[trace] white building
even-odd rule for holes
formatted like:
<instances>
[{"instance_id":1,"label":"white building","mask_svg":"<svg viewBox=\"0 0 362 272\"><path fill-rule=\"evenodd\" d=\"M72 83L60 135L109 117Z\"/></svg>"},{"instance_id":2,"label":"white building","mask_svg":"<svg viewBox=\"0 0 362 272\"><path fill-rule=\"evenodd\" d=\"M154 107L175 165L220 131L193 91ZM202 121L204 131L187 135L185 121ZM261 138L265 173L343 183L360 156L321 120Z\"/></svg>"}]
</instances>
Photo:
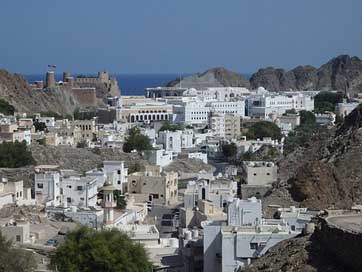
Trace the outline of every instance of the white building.
<instances>
[{"instance_id":1,"label":"white building","mask_svg":"<svg viewBox=\"0 0 362 272\"><path fill-rule=\"evenodd\" d=\"M186 149L195 147L194 140L194 133L193 129L186 129L182 131L181 140L181 147Z\"/></svg>"},{"instance_id":2,"label":"white building","mask_svg":"<svg viewBox=\"0 0 362 272\"><path fill-rule=\"evenodd\" d=\"M297 112L303 110L310 111L314 111L314 98L312 95L299 92L268 93L264 88L259 88L256 93L247 97L247 115L251 117L256 117L267 120L272 118L273 115L281 116L283 114L288 110L295 109Z\"/></svg>"},{"instance_id":3,"label":"white building","mask_svg":"<svg viewBox=\"0 0 362 272\"><path fill-rule=\"evenodd\" d=\"M279 214L279 218L287 222L290 227L292 231L302 232L306 224L310 222L314 216L316 216L317 212L308 211L307 208L297 208L294 206L292 206L288 208L279 208L278 210Z\"/></svg>"},{"instance_id":4,"label":"white building","mask_svg":"<svg viewBox=\"0 0 362 272\"><path fill-rule=\"evenodd\" d=\"M299 234L299 232L292 231L290 227L285 221L272 219L269 220L261 219L261 202L253 198L245 201L235 200L229 205L228 214L228 224L226 225L221 221L205 222L204 227L204 272L233 272L243 268L257 258L263 255L272 247L283 240L291 238Z\"/></svg>"},{"instance_id":5,"label":"white building","mask_svg":"<svg viewBox=\"0 0 362 272\"><path fill-rule=\"evenodd\" d=\"M5 178L1 178L0 176L0 209L5 205L9 204L26 205L30 205L35 204L35 200L31 198L31 188L24 188L23 183L23 181L10 182Z\"/></svg>"},{"instance_id":6,"label":"white building","mask_svg":"<svg viewBox=\"0 0 362 272\"><path fill-rule=\"evenodd\" d=\"M262 139L252 140L247 140L245 136L243 136L240 141L236 142L236 143L238 150L238 155L243 154L247 152L253 153L257 151L263 146L268 146L276 148L281 153L283 153L284 141L284 139L280 140L281 141L270 139L272 138L267 137Z\"/></svg>"},{"instance_id":7,"label":"white building","mask_svg":"<svg viewBox=\"0 0 362 272\"><path fill-rule=\"evenodd\" d=\"M97 187L97 179L94 177L83 177L78 173L72 170L61 170L61 189L63 200L63 206L75 206L80 208L84 208L95 207L97 204L97 196L98 192Z\"/></svg>"},{"instance_id":8,"label":"white building","mask_svg":"<svg viewBox=\"0 0 362 272\"><path fill-rule=\"evenodd\" d=\"M39 123L43 123L45 124L47 128L54 128L56 124L55 117L41 117L40 114L37 114L35 117L35 121Z\"/></svg>"},{"instance_id":9,"label":"white building","mask_svg":"<svg viewBox=\"0 0 362 272\"><path fill-rule=\"evenodd\" d=\"M198 98L182 98L180 99L167 102L171 103L175 103L174 110L175 118L175 122L180 123L184 123L192 125L207 124L209 121L209 117L211 113L229 114L236 115L241 117L245 116L245 100L227 101L212 101L206 102Z\"/></svg>"},{"instance_id":10,"label":"white building","mask_svg":"<svg viewBox=\"0 0 362 272\"><path fill-rule=\"evenodd\" d=\"M345 117L351 113L359 104L358 102L354 102L348 103L345 101L341 102L343 103L337 103L335 111L336 111L336 115L344 118Z\"/></svg>"},{"instance_id":11,"label":"white building","mask_svg":"<svg viewBox=\"0 0 362 272\"><path fill-rule=\"evenodd\" d=\"M35 197L37 203L42 204L46 206L59 206L61 202L60 185L60 174L58 171L58 166L45 165L41 166L37 166L35 169L34 185Z\"/></svg>"},{"instance_id":12,"label":"white building","mask_svg":"<svg viewBox=\"0 0 362 272\"><path fill-rule=\"evenodd\" d=\"M187 209L192 209L197 206L197 200L207 200L213 202L215 207L220 208L226 207L229 202L233 199L237 192L237 182L231 180L225 179L219 179L211 181L204 180L196 181L190 181L187 186L186 190L184 193L184 207Z\"/></svg>"},{"instance_id":13,"label":"white building","mask_svg":"<svg viewBox=\"0 0 362 272\"><path fill-rule=\"evenodd\" d=\"M147 160L151 163L151 164L156 165L163 167L167 166L168 165L173 162L173 156L172 152L168 152L163 149L159 149L157 150L151 150L146 153Z\"/></svg>"},{"instance_id":14,"label":"white building","mask_svg":"<svg viewBox=\"0 0 362 272\"><path fill-rule=\"evenodd\" d=\"M198 159L202 161L206 164L208 163L207 155L206 153L196 152L191 152L193 153L188 153L187 155L189 159Z\"/></svg>"},{"instance_id":15,"label":"white building","mask_svg":"<svg viewBox=\"0 0 362 272\"><path fill-rule=\"evenodd\" d=\"M164 150L168 152L180 153L181 151L182 141L181 143L182 135L182 131L160 131L158 136L157 141L158 144L162 144Z\"/></svg>"},{"instance_id":16,"label":"white building","mask_svg":"<svg viewBox=\"0 0 362 272\"><path fill-rule=\"evenodd\" d=\"M259 225L262 221L262 205L261 200L259 200L254 197L244 200L234 198L233 201L229 203L228 208L228 226L236 226L249 225L254 226Z\"/></svg>"},{"instance_id":17,"label":"white building","mask_svg":"<svg viewBox=\"0 0 362 272\"><path fill-rule=\"evenodd\" d=\"M104 161L103 164L104 165L103 170L106 175L111 178L112 182L113 185L119 187L121 190L123 187L123 185L127 183L128 170L129 169L125 167L125 165L123 161Z\"/></svg>"},{"instance_id":18,"label":"white building","mask_svg":"<svg viewBox=\"0 0 362 272\"><path fill-rule=\"evenodd\" d=\"M315 114L316 119L316 123L321 126L327 126L329 125L334 126L335 124L336 118L336 114L335 114L332 112L327 112L325 113L321 113Z\"/></svg>"}]
</instances>

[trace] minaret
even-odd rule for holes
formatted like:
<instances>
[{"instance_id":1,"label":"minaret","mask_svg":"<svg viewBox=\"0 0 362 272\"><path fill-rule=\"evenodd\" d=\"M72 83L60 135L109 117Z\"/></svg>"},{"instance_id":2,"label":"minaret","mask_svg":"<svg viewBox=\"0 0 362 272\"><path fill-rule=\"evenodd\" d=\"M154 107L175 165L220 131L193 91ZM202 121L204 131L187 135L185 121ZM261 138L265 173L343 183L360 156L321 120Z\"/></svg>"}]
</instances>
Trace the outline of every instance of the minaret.
<instances>
[{"instance_id":1,"label":"minaret","mask_svg":"<svg viewBox=\"0 0 362 272\"><path fill-rule=\"evenodd\" d=\"M114 199L114 192L117 188L111 184L113 183L108 179L107 179L103 187L102 186L103 194L102 207L104 211L103 220L104 227L111 226L113 225L114 221L113 209L115 208L117 204L115 200Z\"/></svg>"}]
</instances>

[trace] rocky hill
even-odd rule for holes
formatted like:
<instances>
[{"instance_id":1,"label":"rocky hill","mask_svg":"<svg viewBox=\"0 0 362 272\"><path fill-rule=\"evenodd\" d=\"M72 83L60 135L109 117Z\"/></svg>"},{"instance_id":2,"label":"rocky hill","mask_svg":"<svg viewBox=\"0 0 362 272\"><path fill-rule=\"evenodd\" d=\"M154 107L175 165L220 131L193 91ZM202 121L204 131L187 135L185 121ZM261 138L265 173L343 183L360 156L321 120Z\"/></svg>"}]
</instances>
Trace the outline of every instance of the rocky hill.
<instances>
[{"instance_id":1,"label":"rocky hill","mask_svg":"<svg viewBox=\"0 0 362 272\"><path fill-rule=\"evenodd\" d=\"M347 55L340 55L318 68L309 65L299 66L289 71L282 69L272 67L262 68L251 76L250 81L239 74L222 68L213 68L203 73L199 73L186 77L181 80L182 87L191 87L196 88L209 87L232 86L243 87L255 89L261 86L271 91L306 90L331 90L346 91L353 95L354 94L362 91L362 60L357 57L351 57ZM169 83L168 86L179 86L180 80L177 79Z\"/></svg>"},{"instance_id":2,"label":"rocky hill","mask_svg":"<svg viewBox=\"0 0 362 272\"><path fill-rule=\"evenodd\" d=\"M272 67L261 69L250 78L251 88L257 88L261 86L271 91L300 90L332 90L347 91L353 94L362 91L362 60L357 57L351 57L347 55L341 55L331 60L319 68L317 68L310 66L299 66L292 70L288 71L281 69L276 69Z\"/></svg>"},{"instance_id":3,"label":"rocky hill","mask_svg":"<svg viewBox=\"0 0 362 272\"><path fill-rule=\"evenodd\" d=\"M338 129L334 130L329 130L315 134L308 145L298 149L284 157L279 162L280 180L265 199L265 205L270 203L284 205L294 204L319 209L323 209L331 207L340 208L349 208L354 204L362 204L362 169L359 164L362 159L362 105L360 105L348 116Z\"/></svg>"},{"instance_id":4,"label":"rocky hill","mask_svg":"<svg viewBox=\"0 0 362 272\"><path fill-rule=\"evenodd\" d=\"M0 69L0 98L5 100L13 106L17 112L25 112L30 113L52 111L64 115L72 113L78 104L71 93L55 89L47 91L31 90L26 80L20 75L16 74L12 74L5 70Z\"/></svg>"},{"instance_id":5,"label":"rocky hill","mask_svg":"<svg viewBox=\"0 0 362 272\"><path fill-rule=\"evenodd\" d=\"M282 241L272 248L268 253L257 260L243 271L248 272L255 272L259 271L270 272L278 271L299 272L313 272L324 271L335 272L348 271L346 268L335 262L334 259L329 256L324 252L323 247L314 234L306 236L301 236L293 239Z\"/></svg>"},{"instance_id":6,"label":"rocky hill","mask_svg":"<svg viewBox=\"0 0 362 272\"><path fill-rule=\"evenodd\" d=\"M217 67L219 68L214 68L210 69L203 73L199 73L188 76L181 79L181 85L180 83L180 79L177 79L170 82L166 85L169 87L181 86L187 88L194 88L217 87L221 87L225 86L232 87L243 87L250 88L250 83L246 78L241 75L221 67Z\"/></svg>"}]
</instances>

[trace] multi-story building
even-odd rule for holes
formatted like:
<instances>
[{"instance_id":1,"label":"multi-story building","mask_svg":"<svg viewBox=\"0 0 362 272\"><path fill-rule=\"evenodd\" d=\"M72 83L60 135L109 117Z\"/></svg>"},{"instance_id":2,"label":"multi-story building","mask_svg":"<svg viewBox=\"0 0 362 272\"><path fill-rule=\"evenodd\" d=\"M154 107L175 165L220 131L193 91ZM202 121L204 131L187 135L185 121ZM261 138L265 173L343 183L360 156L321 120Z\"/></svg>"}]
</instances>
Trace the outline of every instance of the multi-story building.
<instances>
[{"instance_id":1,"label":"multi-story building","mask_svg":"<svg viewBox=\"0 0 362 272\"><path fill-rule=\"evenodd\" d=\"M38 204L43 204L46 206L59 206L61 202L60 181L60 174L58 170L59 167L54 165L42 165L35 168L34 185L35 198Z\"/></svg>"},{"instance_id":2,"label":"multi-story building","mask_svg":"<svg viewBox=\"0 0 362 272\"><path fill-rule=\"evenodd\" d=\"M211 114L209 121L209 126L213 134L217 137L224 138L224 137L231 138L236 138L240 137L241 133L240 128L240 116L231 114Z\"/></svg>"},{"instance_id":3,"label":"multi-story building","mask_svg":"<svg viewBox=\"0 0 362 272\"><path fill-rule=\"evenodd\" d=\"M162 144L164 150L168 152L180 153L181 152L182 142L182 131L160 131L158 136L157 141L158 144Z\"/></svg>"},{"instance_id":4,"label":"multi-story building","mask_svg":"<svg viewBox=\"0 0 362 272\"><path fill-rule=\"evenodd\" d=\"M193 125L202 124L208 124L209 120L210 113L231 114L241 117L245 116L245 101L241 100L231 101L211 101L207 102L197 99L191 100L185 100L176 104L174 108L175 114L175 122L189 124Z\"/></svg>"},{"instance_id":5,"label":"multi-story building","mask_svg":"<svg viewBox=\"0 0 362 272\"><path fill-rule=\"evenodd\" d=\"M132 174L128 176L128 193L133 196L137 202L142 202L149 201L154 204L165 205L173 204L177 202L178 196L178 173L172 172L162 173L158 175L156 173L146 172L138 172Z\"/></svg>"},{"instance_id":6,"label":"multi-story building","mask_svg":"<svg viewBox=\"0 0 362 272\"><path fill-rule=\"evenodd\" d=\"M288 224L284 220L268 219L262 219L261 202L254 198L246 200L234 200L229 204L228 211L228 220L226 225L224 221L217 221L209 222L204 225L204 272L231 272L238 271L243 268L257 258L265 254L273 246L282 241L293 237L299 234L300 232L292 230Z\"/></svg>"},{"instance_id":7,"label":"multi-story building","mask_svg":"<svg viewBox=\"0 0 362 272\"><path fill-rule=\"evenodd\" d=\"M270 184L276 181L277 179L277 167L273 162L255 161L244 161L243 164L243 178L246 184L251 185L265 185Z\"/></svg>"},{"instance_id":8,"label":"multi-story building","mask_svg":"<svg viewBox=\"0 0 362 272\"><path fill-rule=\"evenodd\" d=\"M103 164L103 170L105 174L109 177L112 182L113 185L120 188L120 189L124 189L123 188L127 182L128 170L129 169L125 167L125 163L122 161L104 161Z\"/></svg>"},{"instance_id":9,"label":"multi-story building","mask_svg":"<svg viewBox=\"0 0 362 272\"><path fill-rule=\"evenodd\" d=\"M247 105L247 115L251 117L257 117L263 119L272 119L274 115L280 116L288 110L296 110L297 112L303 110L310 111L314 111L314 97L310 94L306 94L299 92L270 93L266 91L262 88L259 88L256 94L251 95L247 97L246 101Z\"/></svg>"},{"instance_id":10,"label":"multi-story building","mask_svg":"<svg viewBox=\"0 0 362 272\"><path fill-rule=\"evenodd\" d=\"M173 106L160 101L148 100L144 99L144 100L125 98L123 100L123 105L120 111L117 116L117 120L126 123L126 122L131 123L148 123L158 121L173 121Z\"/></svg>"},{"instance_id":11,"label":"multi-story building","mask_svg":"<svg viewBox=\"0 0 362 272\"><path fill-rule=\"evenodd\" d=\"M96 137L98 130L96 124L96 120L94 119L90 120L75 120L73 123L73 125L79 127L81 136L81 140L86 141L91 141Z\"/></svg>"},{"instance_id":12,"label":"multi-story building","mask_svg":"<svg viewBox=\"0 0 362 272\"><path fill-rule=\"evenodd\" d=\"M71 170L61 170L61 182L60 184L61 188L62 202L63 206L75 206L80 208L84 208L95 207L97 203L97 193L98 195L97 186L97 179L94 177L84 177L75 171Z\"/></svg>"}]
</instances>

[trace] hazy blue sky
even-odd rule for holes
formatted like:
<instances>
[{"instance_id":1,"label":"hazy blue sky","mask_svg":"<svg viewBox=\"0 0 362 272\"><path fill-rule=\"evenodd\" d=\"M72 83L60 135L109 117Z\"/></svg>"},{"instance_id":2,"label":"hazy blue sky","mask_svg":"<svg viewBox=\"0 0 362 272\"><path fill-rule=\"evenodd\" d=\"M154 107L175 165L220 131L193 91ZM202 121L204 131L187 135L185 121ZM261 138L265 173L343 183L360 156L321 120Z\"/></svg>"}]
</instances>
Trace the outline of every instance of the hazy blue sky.
<instances>
[{"instance_id":1,"label":"hazy blue sky","mask_svg":"<svg viewBox=\"0 0 362 272\"><path fill-rule=\"evenodd\" d=\"M248 73L265 66L272 66L291 68L299 64L310 64L318 66L336 55L345 53L362 57L362 0L155 0L1 0L0 9L0 66L13 72L30 73L44 72L47 64L53 63L58 66L58 71L82 72L87 73L106 68L113 73L170 73L202 71L210 67L223 66L236 71Z\"/></svg>"}]
</instances>

